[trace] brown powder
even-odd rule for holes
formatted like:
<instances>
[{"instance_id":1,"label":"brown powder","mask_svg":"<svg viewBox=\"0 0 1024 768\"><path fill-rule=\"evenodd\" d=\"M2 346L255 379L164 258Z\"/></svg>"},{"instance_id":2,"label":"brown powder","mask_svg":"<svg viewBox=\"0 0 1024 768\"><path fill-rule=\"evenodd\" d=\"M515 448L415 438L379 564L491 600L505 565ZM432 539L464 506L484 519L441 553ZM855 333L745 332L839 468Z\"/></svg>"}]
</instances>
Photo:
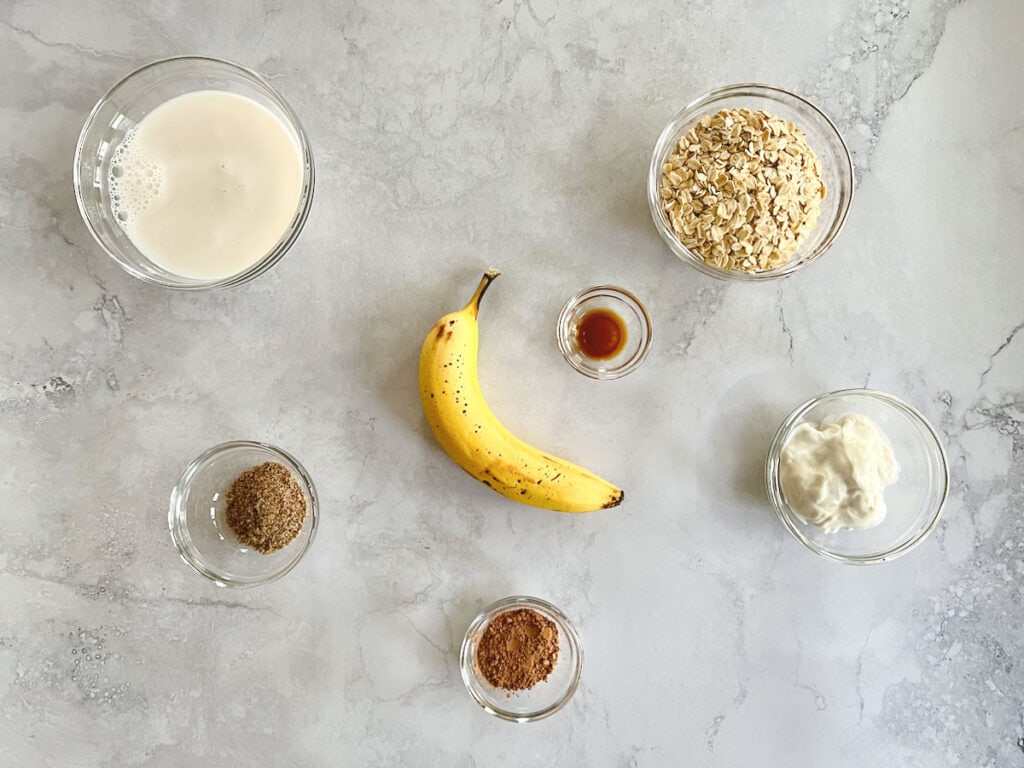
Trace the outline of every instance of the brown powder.
<instances>
[{"instance_id":1,"label":"brown powder","mask_svg":"<svg viewBox=\"0 0 1024 768\"><path fill-rule=\"evenodd\" d=\"M477 666L483 677L494 686L509 691L526 690L547 679L557 663L559 653L558 630L554 622L531 609L524 608L508 611L497 616L487 626L479 642L477 652Z\"/></svg>"},{"instance_id":2,"label":"brown powder","mask_svg":"<svg viewBox=\"0 0 1024 768\"><path fill-rule=\"evenodd\" d=\"M294 540L301 530L307 511L306 499L301 487L288 469L276 462L266 462L242 473L234 481L226 493L226 521L240 542L263 554L269 554L282 548Z\"/></svg>"}]
</instances>

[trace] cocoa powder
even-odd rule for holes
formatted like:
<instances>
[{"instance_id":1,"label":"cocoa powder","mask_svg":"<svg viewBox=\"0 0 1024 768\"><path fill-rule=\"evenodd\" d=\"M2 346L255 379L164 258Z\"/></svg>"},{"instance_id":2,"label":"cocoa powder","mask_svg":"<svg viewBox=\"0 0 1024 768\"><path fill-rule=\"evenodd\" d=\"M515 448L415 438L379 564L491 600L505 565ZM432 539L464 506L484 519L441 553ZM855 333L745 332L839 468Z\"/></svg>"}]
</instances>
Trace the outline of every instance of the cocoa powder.
<instances>
[{"instance_id":1,"label":"cocoa powder","mask_svg":"<svg viewBox=\"0 0 1024 768\"><path fill-rule=\"evenodd\" d=\"M480 673L491 685L509 691L526 690L547 679L557 663L559 654L558 629L554 622L531 609L522 608L505 612L492 619L484 631L477 648L477 665Z\"/></svg>"}]
</instances>

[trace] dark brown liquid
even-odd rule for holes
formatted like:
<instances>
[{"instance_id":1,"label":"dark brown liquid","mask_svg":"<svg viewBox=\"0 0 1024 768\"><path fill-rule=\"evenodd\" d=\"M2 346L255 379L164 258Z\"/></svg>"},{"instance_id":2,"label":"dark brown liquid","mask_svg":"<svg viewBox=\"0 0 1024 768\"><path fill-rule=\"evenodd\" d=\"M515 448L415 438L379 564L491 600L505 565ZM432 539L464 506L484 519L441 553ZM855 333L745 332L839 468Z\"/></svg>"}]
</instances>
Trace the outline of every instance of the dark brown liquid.
<instances>
[{"instance_id":1,"label":"dark brown liquid","mask_svg":"<svg viewBox=\"0 0 1024 768\"><path fill-rule=\"evenodd\" d=\"M578 323L576 336L578 348L587 357L600 360L612 358L621 351L625 344L627 335L625 324L618 315L608 309L596 309L585 313Z\"/></svg>"}]
</instances>

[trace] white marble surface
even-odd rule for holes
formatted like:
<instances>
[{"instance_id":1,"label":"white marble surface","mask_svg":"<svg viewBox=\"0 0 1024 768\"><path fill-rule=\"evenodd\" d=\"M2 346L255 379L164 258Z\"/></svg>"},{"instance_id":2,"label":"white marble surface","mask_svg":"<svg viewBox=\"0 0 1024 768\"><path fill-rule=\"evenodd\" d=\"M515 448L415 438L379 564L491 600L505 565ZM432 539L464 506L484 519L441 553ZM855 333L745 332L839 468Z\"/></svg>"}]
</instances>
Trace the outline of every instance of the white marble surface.
<instances>
[{"instance_id":1,"label":"white marble surface","mask_svg":"<svg viewBox=\"0 0 1024 768\"><path fill-rule=\"evenodd\" d=\"M1024 230L1024 5L1013 0L710 2L313 2L216 3L10 2L0 6L0 531L0 766L67 766L1024 766L1024 470ZM155 57L196 51L224 56L264 72L303 118L319 165L315 207L297 247L269 276L226 294L182 295L144 286L121 271L93 244L74 206L70 165L79 128L98 95L127 71ZM770 81L809 94L835 118L852 144L860 181L849 224L828 257L789 281L754 287L720 284L677 262L659 241L645 208L644 173L655 138L676 108L710 87L742 80ZM909 399L942 431L954 479L943 521L932 538L904 559L871 568L842 567L809 554L778 525L760 485L761 462L773 429L795 404L826 389L867 384ZM464 476L434 444L418 407L414 365L423 334L440 314L461 304L486 265L504 269L483 310L482 385L493 407L514 430L621 483L628 495L621 509L567 517L511 504ZM251 592L217 589L180 562L166 530L166 497L183 465L208 445L231 438L265 439L299 455L318 483L324 516L314 549L284 581ZM475 707L460 682L456 651L469 620L487 602L520 591L556 602L578 623L588 658L581 690L563 713L532 726L506 725ZM554 317L571 292L605 280L627 286L647 301L656 325L653 352L641 370L620 382L594 383L570 371L553 344Z\"/></svg>"}]
</instances>

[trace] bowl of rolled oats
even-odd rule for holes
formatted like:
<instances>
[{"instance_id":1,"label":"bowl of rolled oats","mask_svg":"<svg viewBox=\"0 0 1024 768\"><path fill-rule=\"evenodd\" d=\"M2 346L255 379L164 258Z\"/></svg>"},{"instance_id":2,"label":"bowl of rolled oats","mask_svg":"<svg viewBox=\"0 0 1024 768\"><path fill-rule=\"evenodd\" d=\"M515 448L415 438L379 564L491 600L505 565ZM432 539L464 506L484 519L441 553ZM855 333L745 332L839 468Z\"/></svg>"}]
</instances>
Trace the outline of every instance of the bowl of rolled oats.
<instances>
[{"instance_id":1,"label":"bowl of rolled oats","mask_svg":"<svg viewBox=\"0 0 1024 768\"><path fill-rule=\"evenodd\" d=\"M840 131L822 111L802 97L778 87L757 84L739 84L716 89L688 104L667 125L655 146L648 179L648 198L655 225L670 249L682 260L714 278L754 281L786 277L817 259L831 247L846 221L854 191L853 163Z\"/></svg>"}]
</instances>

